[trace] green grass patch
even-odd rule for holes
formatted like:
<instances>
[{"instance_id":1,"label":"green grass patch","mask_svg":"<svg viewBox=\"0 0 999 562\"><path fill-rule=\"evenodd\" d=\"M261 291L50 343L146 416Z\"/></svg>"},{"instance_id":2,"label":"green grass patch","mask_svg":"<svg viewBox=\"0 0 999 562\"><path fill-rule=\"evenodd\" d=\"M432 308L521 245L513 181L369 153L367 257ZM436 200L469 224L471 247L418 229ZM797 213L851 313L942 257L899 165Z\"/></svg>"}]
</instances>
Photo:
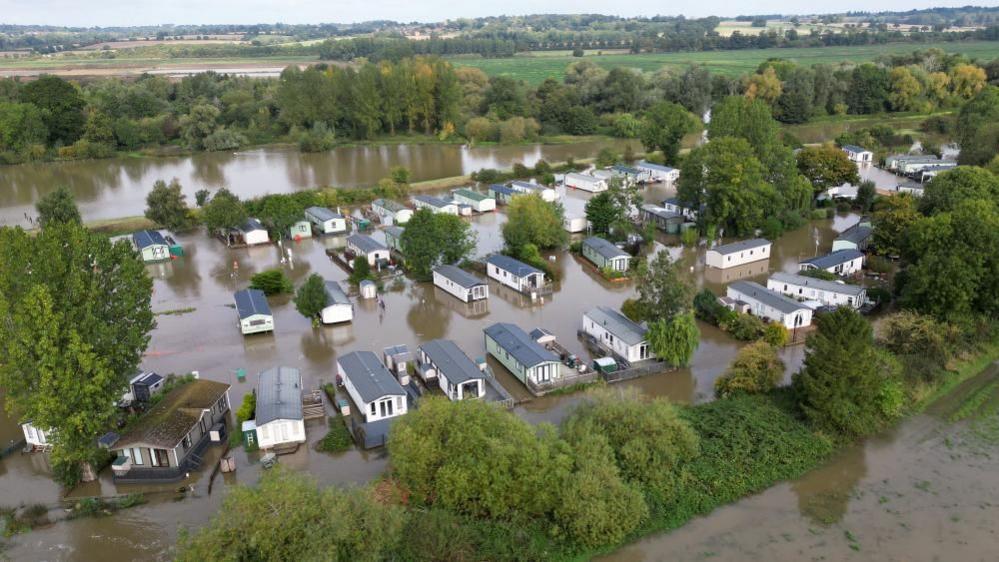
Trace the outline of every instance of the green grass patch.
<instances>
[{"instance_id":1,"label":"green grass patch","mask_svg":"<svg viewBox=\"0 0 999 562\"><path fill-rule=\"evenodd\" d=\"M133 493L107 500L95 497L85 498L75 504L67 518L70 519L75 519L83 517L101 517L110 515L117 511L137 506L146 503L146 499L142 493Z\"/></svg>"},{"instance_id":2,"label":"green grass patch","mask_svg":"<svg viewBox=\"0 0 999 562\"><path fill-rule=\"evenodd\" d=\"M948 417L948 421L955 422L967 419L973 417L979 419L987 408L983 408L995 395L997 390L999 390L999 380L994 380L989 383L975 390L969 397L965 399L961 406Z\"/></svg>"},{"instance_id":3,"label":"green grass patch","mask_svg":"<svg viewBox=\"0 0 999 562\"><path fill-rule=\"evenodd\" d=\"M194 312L197 309L194 307L185 307L187 308L172 309L158 312L154 312L154 316L177 316Z\"/></svg>"},{"instance_id":4,"label":"green grass patch","mask_svg":"<svg viewBox=\"0 0 999 562\"><path fill-rule=\"evenodd\" d=\"M329 431L317 444L316 449L319 451L333 453L349 450L353 445L353 441L350 433L342 416L336 415L328 418Z\"/></svg>"}]
</instances>

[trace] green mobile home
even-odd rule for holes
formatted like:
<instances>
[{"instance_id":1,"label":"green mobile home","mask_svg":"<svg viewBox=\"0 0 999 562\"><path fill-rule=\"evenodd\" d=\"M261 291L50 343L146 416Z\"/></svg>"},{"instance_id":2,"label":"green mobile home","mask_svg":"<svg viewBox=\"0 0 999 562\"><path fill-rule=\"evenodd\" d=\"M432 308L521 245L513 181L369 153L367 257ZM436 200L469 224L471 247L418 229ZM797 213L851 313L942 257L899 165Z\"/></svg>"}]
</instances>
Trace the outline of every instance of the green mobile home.
<instances>
[{"instance_id":1,"label":"green mobile home","mask_svg":"<svg viewBox=\"0 0 999 562\"><path fill-rule=\"evenodd\" d=\"M631 257L628 253L603 238L597 237L591 237L584 240L581 247L582 255L599 268L602 269L606 268L615 271L623 272L628 270Z\"/></svg>"},{"instance_id":2,"label":"green mobile home","mask_svg":"<svg viewBox=\"0 0 999 562\"><path fill-rule=\"evenodd\" d=\"M550 383L561 378L560 362L558 357L529 336L526 332L516 325L507 323L495 323L484 330L485 350L511 372L516 378L529 387L540 384Z\"/></svg>"}]
</instances>

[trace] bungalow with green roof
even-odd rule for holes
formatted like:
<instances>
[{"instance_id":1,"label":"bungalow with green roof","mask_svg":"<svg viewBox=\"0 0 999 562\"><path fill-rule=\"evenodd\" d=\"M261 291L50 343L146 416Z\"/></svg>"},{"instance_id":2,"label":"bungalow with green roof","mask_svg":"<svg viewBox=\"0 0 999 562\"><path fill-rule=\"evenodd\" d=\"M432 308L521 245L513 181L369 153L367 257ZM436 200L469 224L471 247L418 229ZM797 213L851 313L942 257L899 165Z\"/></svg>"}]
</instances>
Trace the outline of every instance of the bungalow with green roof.
<instances>
[{"instance_id":1,"label":"bungalow with green roof","mask_svg":"<svg viewBox=\"0 0 999 562\"><path fill-rule=\"evenodd\" d=\"M475 212L480 213L496 211L496 200L492 197L474 190L466 188L461 188L453 191L452 196L453 200L458 203L470 206Z\"/></svg>"}]
</instances>

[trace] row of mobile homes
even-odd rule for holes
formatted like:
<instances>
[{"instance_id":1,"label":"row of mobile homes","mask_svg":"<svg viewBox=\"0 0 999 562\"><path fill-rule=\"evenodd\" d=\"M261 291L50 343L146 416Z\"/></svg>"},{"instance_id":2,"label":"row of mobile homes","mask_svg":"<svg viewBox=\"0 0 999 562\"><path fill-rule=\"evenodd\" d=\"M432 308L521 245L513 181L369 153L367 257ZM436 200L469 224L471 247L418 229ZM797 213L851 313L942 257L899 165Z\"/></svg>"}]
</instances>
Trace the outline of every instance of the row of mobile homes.
<instances>
[{"instance_id":1,"label":"row of mobile homes","mask_svg":"<svg viewBox=\"0 0 999 562\"><path fill-rule=\"evenodd\" d=\"M676 196L662 201L662 207L670 212L680 214L690 221L696 221L698 216L698 210L688 204L681 202Z\"/></svg>"},{"instance_id":2,"label":"row of mobile homes","mask_svg":"<svg viewBox=\"0 0 999 562\"><path fill-rule=\"evenodd\" d=\"M872 151L867 150L859 146L846 144L841 147L843 151L851 161L862 164L869 164L873 162L874 155Z\"/></svg>"},{"instance_id":3,"label":"row of mobile homes","mask_svg":"<svg viewBox=\"0 0 999 562\"><path fill-rule=\"evenodd\" d=\"M496 207L496 202L494 198L468 188L463 188L452 191L452 196L453 200L458 203L464 205L468 205L471 209L477 213L482 213L495 211Z\"/></svg>"},{"instance_id":4,"label":"row of mobile homes","mask_svg":"<svg viewBox=\"0 0 999 562\"><path fill-rule=\"evenodd\" d=\"M802 328L810 325L812 318L812 309L800 302L768 289L757 283L749 281L737 281L727 286L727 298L735 302L735 307L739 312L750 313L761 318L782 324L788 329Z\"/></svg>"},{"instance_id":5,"label":"row of mobile homes","mask_svg":"<svg viewBox=\"0 0 999 562\"><path fill-rule=\"evenodd\" d=\"M368 351L355 351L337 358L338 375L349 395L364 417L365 421L369 423L404 415L408 408L406 392L396 379L380 361L375 353Z\"/></svg>"},{"instance_id":6,"label":"row of mobile homes","mask_svg":"<svg viewBox=\"0 0 999 562\"><path fill-rule=\"evenodd\" d=\"M768 289L798 300L817 302L824 306L830 306L837 307L844 306L855 309L861 308L866 301L866 290L863 286L847 284L841 282L831 281L805 276L779 272L773 274L768 280L767 285Z\"/></svg>"},{"instance_id":7,"label":"row of mobile homes","mask_svg":"<svg viewBox=\"0 0 999 562\"><path fill-rule=\"evenodd\" d=\"M378 267L384 263L388 263L390 259L390 252L387 247L370 236L362 234L354 234L347 237L346 244L347 251L355 257L360 256L365 257L369 265L373 267Z\"/></svg>"},{"instance_id":8,"label":"row of mobile homes","mask_svg":"<svg viewBox=\"0 0 999 562\"><path fill-rule=\"evenodd\" d=\"M373 201L371 207L372 211L377 215L382 223L388 225L398 225L405 224L412 216L413 210L395 201L381 198Z\"/></svg>"},{"instance_id":9,"label":"row of mobile homes","mask_svg":"<svg viewBox=\"0 0 999 562\"><path fill-rule=\"evenodd\" d=\"M860 250L845 249L832 252L826 255L804 260L799 263L799 271L817 270L821 270L841 276L848 276L861 272L863 265L864 255Z\"/></svg>"},{"instance_id":10,"label":"row of mobile homes","mask_svg":"<svg viewBox=\"0 0 999 562\"><path fill-rule=\"evenodd\" d=\"M314 206L306 209L304 213L306 218L311 224L316 232L323 234L339 234L347 232L347 224L346 217L325 207Z\"/></svg>"},{"instance_id":11,"label":"row of mobile homes","mask_svg":"<svg viewBox=\"0 0 999 562\"><path fill-rule=\"evenodd\" d=\"M650 182L675 183L679 178L679 170L672 167L647 162L643 160L634 167L638 170L647 174Z\"/></svg>"},{"instance_id":12,"label":"row of mobile homes","mask_svg":"<svg viewBox=\"0 0 999 562\"><path fill-rule=\"evenodd\" d=\"M264 292L257 289L245 289L234 293L234 300L242 334L246 335L265 332L270 332L274 330L274 320Z\"/></svg>"},{"instance_id":13,"label":"row of mobile homes","mask_svg":"<svg viewBox=\"0 0 999 562\"><path fill-rule=\"evenodd\" d=\"M116 480L165 481L179 480L200 464L203 452L208 442L225 442L225 419L230 407L228 384L204 379L197 379L183 384L167 394L132 425L126 433L108 445L117 458L111 465Z\"/></svg>"},{"instance_id":14,"label":"row of mobile homes","mask_svg":"<svg viewBox=\"0 0 999 562\"><path fill-rule=\"evenodd\" d=\"M586 231L589 225L589 223L585 216L570 216L566 215L563 220L563 229L570 233L577 233Z\"/></svg>"},{"instance_id":15,"label":"row of mobile homes","mask_svg":"<svg viewBox=\"0 0 999 562\"><path fill-rule=\"evenodd\" d=\"M738 266L757 261L769 259L772 243L767 240L758 238L735 242L714 247L706 252L706 264L711 267L722 269Z\"/></svg>"},{"instance_id":16,"label":"row of mobile homes","mask_svg":"<svg viewBox=\"0 0 999 562\"><path fill-rule=\"evenodd\" d=\"M545 287L545 274L541 270L508 256L500 254L495 254L487 258L486 263L487 276L503 285L511 288L521 293L528 294L534 293Z\"/></svg>"},{"instance_id":17,"label":"row of mobile homes","mask_svg":"<svg viewBox=\"0 0 999 562\"><path fill-rule=\"evenodd\" d=\"M885 163L886 167L897 174L910 176L918 174L927 169L932 169L938 172L953 168L958 165L956 161L952 160L945 160L932 155L914 155L903 154L899 155L893 155L886 158Z\"/></svg>"},{"instance_id":18,"label":"row of mobile homes","mask_svg":"<svg viewBox=\"0 0 999 562\"><path fill-rule=\"evenodd\" d=\"M302 394L302 378L299 370L291 367L274 367L259 374L256 392L255 423L259 449L278 452L290 452L306 441Z\"/></svg>"},{"instance_id":19,"label":"row of mobile homes","mask_svg":"<svg viewBox=\"0 0 999 562\"><path fill-rule=\"evenodd\" d=\"M497 323L485 328L484 333L486 351L502 364L519 380L527 386L551 383L561 378L561 364L559 358L531 337L518 326L508 323Z\"/></svg>"},{"instance_id":20,"label":"row of mobile homes","mask_svg":"<svg viewBox=\"0 0 999 562\"><path fill-rule=\"evenodd\" d=\"M497 184L491 184L488 189L489 193L498 204L509 204L514 197L524 194L523 193L505 185Z\"/></svg>"},{"instance_id":21,"label":"row of mobile homes","mask_svg":"<svg viewBox=\"0 0 999 562\"><path fill-rule=\"evenodd\" d=\"M132 244L140 254L144 262L148 263L168 260L171 258L170 247L165 238L159 231L151 230L142 230L132 234Z\"/></svg>"},{"instance_id":22,"label":"row of mobile homes","mask_svg":"<svg viewBox=\"0 0 999 562\"><path fill-rule=\"evenodd\" d=\"M571 172L566 174L564 179L564 183L567 188L577 189L593 193L605 192L608 188L607 181L593 175L582 173Z\"/></svg>"},{"instance_id":23,"label":"row of mobile homes","mask_svg":"<svg viewBox=\"0 0 999 562\"><path fill-rule=\"evenodd\" d=\"M418 352L419 371L425 380L436 379L439 387L450 400L457 401L484 397L486 392L485 374L452 340L438 339L419 345Z\"/></svg>"},{"instance_id":24,"label":"row of mobile homes","mask_svg":"<svg viewBox=\"0 0 999 562\"><path fill-rule=\"evenodd\" d=\"M471 274L454 265L445 264L435 267L432 272L434 285L464 302L468 303L488 298L488 284Z\"/></svg>"},{"instance_id":25,"label":"row of mobile homes","mask_svg":"<svg viewBox=\"0 0 999 562\"><path fill-rule=\"evenodd\" d=\"M832 245L832 251L845 250L853 250L866 251L869 245L873 235L873 229L872 224L869 218L864 217L856 224L848 228L838 235Z\"/></svg>"},{"instance_id":26,"label":"row of mobile homes","mask_svg":"<svg viewBox=\"0 0 999 562\"><path fill-rule=\"evenodd\" d=\"M417 210L422 209L427 209L434 213L459 215L458 204L452 201L448 201L431 195L417 195L413 197L413 205Z\"/></svg>"},{"instance_id":27,"label":"row of mobile homes","mask_svg":"<svg viewBox=\"0 0 999 562\"><path fill-rule=\"evenodd\" d=\"M600 269L608 269L615 272L624 272L628 270L631 258L629 254L612 243L602 238L593 236L582 241L581 250L583 256Z\"/></svg>"},{"instance_id":28,"label":"row of mobile homes","mask_svg":"<svg viewBox=\"0 0 999 562\"><path fill-rule=\"evenodd\" d=\"M327 280L324 287L326 298L326 305L321 312L321 320L323 324L332 324L352 321L353 317L353 305L347 295L338 282Z\"/></svg>"},{"instance_id":29,"label":"row of mobile homes","mask_svg":"<svg viewBox=\"0 0 999 562\"><path fill-rule=\"evenodd\" d=\"M553 189L543 185L538 184L533 181L514 181L510 182L510 188L521 193L528 194L538 194L545 202L555 202L558 198L557 192Z\"/></svg>"},{"instance_id":30,"label":"row of mobile homes","mask_svg":"<svg viewBox=\"0 0 999 562\"><path fill-rule=\"evenodd\" d=\"M402 253L401 238L405 228L398 226L388 226L383 229L383 231L385 238L385 245L390 249Z\"/></svg>"},{"instance_id":31,"label":"row of mobile homes","mask_svg":"<svg viewBox=\"0 0 999 562\"><path fill-rule=\"evenodd\" d=\"M636 362L654 358L647 340L647 329L631 320L618 311L604 306L598 306L585 312L583 318L583 331L619 357L629 362Z\"/></svg>"},{"instance_id":32,"label":"row of mobile homes","mask_svg":"<svg viewBox=\"0 0 999 562\"><path fill-rule=\"evenodd\" d=\"M650 204L645 204L641 206L641 219L643 223L651 223L657 228L671 234L678 234L682 226L686 221L685 217L678 213L672 212L662 207Z\"/></svg>"}]
</instances>

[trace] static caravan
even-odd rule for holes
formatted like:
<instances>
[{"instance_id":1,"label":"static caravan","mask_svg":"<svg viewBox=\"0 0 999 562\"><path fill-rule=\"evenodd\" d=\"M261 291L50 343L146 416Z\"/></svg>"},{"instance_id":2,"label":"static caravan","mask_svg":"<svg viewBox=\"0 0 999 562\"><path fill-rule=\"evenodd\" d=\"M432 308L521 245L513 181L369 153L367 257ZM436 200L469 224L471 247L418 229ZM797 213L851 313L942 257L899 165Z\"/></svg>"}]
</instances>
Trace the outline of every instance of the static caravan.
<instances>
[{"instance_id":1,"label":"static caravan","mask_svg":"<svg viewBox=\"0 0 999 562\"><path fill-rule=\"evenodd\" d=\"M631 320L618 311L604 306L598 306L585 312L583 316L583 331L619 357L629 362L636 362L654 358L647 340L647 329Z\"/></svg>"},{"instance_id":2,"label":"static caravan","mask_svg":"<svg viewBox=\"0 0 999 562\"><path fill-rule=\"evenodd\" d=\"M160 232L153 230L142 230L132 234L132 242L137 251L139 251L144 262L155 262L167 260L171 258L169 245L164 237Z\"/></svg>"},{"instance_id":3,"label":"static caravan","mask_svg":"<svg viewBox=\"0 0 999 562\"><path fill-rule=\"evenodd\" d=\"M438 383L439 387L451 401L482 398L485 394L485 376L475 363L451 340L437 339L420 345L418 349L418 358L420 372L432 372Z\"/></svg>"},{"instance_id":4,"label":"static caravan","mask_svg":"<svg viewBox=\"0 0 999 562\"><path fill-rule=\"evenodd\" d=\"M727 294L728 299L735 301L739 310L747 310L755 316L782 324L788 329L792 329L810 326L812 317L812 310L804 304L768 289L757 283L749 281L738 281L728 285Z\"/></svg>"},{"instance_id":5,"label":"static caravan","mask_svg":"<svg viewBox=\"0 0 999 562\"><path fill-rule=\"evenodd\" d=\"M489 192L498 204L509 204L512 199L517 196L524 193L504 185L496 184L489 185Z\"/></svg>"},{"instance_id":6,"label":"static caravan","mask_svg":"<svg viewBox=\"0 0 999 562\"><path fill-rule=\"evenodd\" d=\"M511 188L519 192L526 194L538 194L545 202L555 202L558 198L558 194L554 189L541 185L540 185L533 181L528 182L524 181L513 181L509 184Z\"/></svg>"},{"instance_id":7,"label":"static caravan","mask_svg":"<svg viewBox=\"0 0 999 562\"><path fill-rule=\"evenodd\" d=\"M599 268L602 269L607 268L613 271L622 272L627 271L632 257L626 252L612 243L600 237L591 237L586 239L582 243L582 255Z\"/></svg>"},{"instance_id":8,"label":"static caravan","mask_svg":"<svg viewBox=\"0 0 999 562\"><path fill-rule=\"evenodd\" d=\"M869 219L861 219L861 221L840 233L834 241L832 247L832 251L845 250L850 249L855 250L866 251L870 243L873 233L873 229Z\"/></svg>"},{"instance_id":9,"label":"static caravan","mask_svg":"<svg viewBox=\"0 0 999 562\"><path fill-rule=\"evenodd\" d=\"M413 210L395 201L386 199L377 199L372 202L372 210L383 224L390 225L394 224L398 225L405 224L412 216Z\"/></svg>"},{"instance_id":10,"label":"static caravan","mask_svg":"<svg viewBox=\"0 0 999 562\"><path fill-rule=\"evenodd\" d=\"M831 281L805 276L779 272L772 275L768 280L767 285L768 289L798 300L811 301L816 301L826 306L846 306L858 310L866 301L866 290L863 286L847 284L841 282Z\"/></svg>"},{"instance_id":11,"label":"static caravan","mask_svg":"<svg viewBox=\"0 0 999 562\"><path fill-rule=\"evenodd\" d=\"M246 335L264 332L274 331L273 317L264 293L256 289L244 289L235 293L234 298L242 334Z\"/></svg>"},{"instance_id":12,"label":"static caravan","mask_svg":"<svg viewBox=\"0 0 999 562\"><path fill-rule=\"evenodd\" d=\"M565 216L563 220L563 229L570 233L577 233L586 231L589 224L585 216Z\"/></svg>"},{"instance_id":13,"label":"static caravan","mask_svg":"<svg viewBox=\"0 0 999 562\"><path fill-rule=\"evenodd\" d=\"M394 250L401 253L402 252L401 239L404 229L403 227L395 226L388 226L383 229L384 236L386 241L385 244L390 250Z\"/></svg>"},{"instance_id":14,"label":"static caravan","mask_svg":"<svg viewBox=\"0 0 999 562\"><path fill-rule=\"evenodd\" d=\"M866 164L872 163L874 155L872 151L867 150L859 146L846 144L841 147L843 151L847 154L849 160L857 163Z\"/></svg>"},{"instance_id":15,"label":"static caravan","mask_svg":"<svg viewBox=\"0 0 999 562\"><path fill-rule=\"evenodd\" d=\"M34 451L48 449L51 445L49 442L49 434L52 430L45 430L36 427L29 422L21 424L21 428L24 436L27 447Z\"/></svg>"},{"instance_id":16,"label":"static caravan","mask_svg":"<svg viewBox=\"0 0 999 562\"><path fill-rule=\"evenodd\" d=\"M353 317L353 305L339 283L335 281L326 280L324 286L326 298L326 305L321 312L321 320L323 324L332 324L352 321Z\"/></svg>"},{"instance_id":17,"label":"static caravan","mask_svg":"<svg viewBox=\"0 0 999 562\"><path fill-rule=\"evenodd\" d=\"M408 408L406 392L396 379L371 351L356 351L344 355L338 358L337 363L338 375L351 398L368 423L404 415Z\"/></svg>"},{"instance_id":18,"label":"static caravan","mask_svg":"<svg viewBox=\"0 0 999 562\"><path fill-rule=\"evenodd\" d=\"M678 234L682 225L686 222L685 217L678 213L672 212L662 207L649 204L645 204L641 206L641 219L643 223L651 223L657 228L671 234Z\"/></svg>"},{"instance_id":19,"label":"static caravan","mask_svg":"<svg viewBox=\"0 0 999 562\"><path fill-rule=\"evenodd\" d=\"M313 206L306 209L304 213L307 220L314 226L315 230L321 234L339 234L347 232L347 223L346 218L341 214L324 207Z\"/></svg>"},{"instance_id":20,"label":"static caravan","mask_svg":"<svg viewBox=\"0 0 999 562\"><path fill-rule=\"evenodd\" d=\"M480 279L456 266L446 264L435 267L432 272L434 285L464 302L468 303L488 298L488 284Z\"/></svg>"},{"instance_id":21,"label":"static caravan","mask_svg":"<svg viewBox=\"0 0 999 562\"><path fill-rule=\"evenodd\" d=\"M270 242L268 232L259 220L254 218L249 218L238 230L243 240L246 245L255 245L266 244Z\"/></svg>"},{"instance_id":22,"label":"static caravan","mask_svg":"<svg viewBox=\"0 0 999 562\"><path fill-rule=\"evenodd\" d=\"M757 261L768 260L770 256L771 242L764 239L759 238L735 242L714 247L706 252L706 264L711 267L722 269L738 266Z\"/></svg>"},{"instance_id":23,"label":"static caravan","mask_svg":"<svg viewBox=\"0 0 999 562\"><path fill-rule=\"evenodd\" d=\"M496 254L486 258L486 269L488 277L497 281L501 284L511 288L521 293L530 294L537 291L545 286L545 274L541 270L508 256L500 254Z\"/></svg>"},{"instance_id":24,"label":"static caravan","mask_svg":"<svg viewBox=\"0 0 999 562\"><path fill-rule=\"evenodd\" d=\"M458 204L452 201L446 201L438 197L427 195L417 195L413 197L413 203L417 210L422 209L428 209L434 213L438 213L459 215Z\"/></svg>"},{"instance_id":25,"label":"static caravan","mask_svg":"<svg viewBox=\"0 0 999 562\"><path fill-rule=\"evenodd\" d=\"M307 220L301 220L292 225L289 229L289 234L292 240L297 240L312 237L312 223Z\"/></svg>"},{"instance_id":26,"label":"static caravan","mask_svg":"<svg viewBox=\"0 0 999 562\"><path fill-rule=\"evenodd\" d=\"M629 166L619 164L611 166L608 170L612 173L614 177L621 177L625 186L629 186L648 181L648 174L630 166Z\"/></svg>"},{"instance_id":27,"label":"static caravan","mask_svg":"<svg viewBox=\"0 0 999 562\"><path fill-rule=\"evenodd\" d=\"M671 183L676 182L679 178L679 170L672 167L647 162L643 160L638 163L635 167L640 171L647 173L651 182L660 182Z\"/></svg>"},{"instance_id":28,"label":"static caravan","mask_svg":"<svg viewBox=\"0 0 999 562\"><path fill-rule=\"evenodd\" d=\"M687 204L682 202L677 197L673 197L662 200L662 207L666 209L667 211L683 215L687 220L696 221L698 214L698 210Z\"/></svg>"},{"instance_id":29,"label":"static caravan","mask_svg":"<svg viewBox=\"0 0 999 562\"><path fill-rule=\"evenodd\" d=\"M347 237L346 246L347 250L355 256L365 256L370 266L375 267L390 260L390 253L387 247L370 236L362 234L354 234Z\"/></svg>"},{"instance_id":30,"label":"static caravan","mask_svg":"<svg viewBox=\"0 0 999 562\"><path fill-rule=\"evenodd\" d=\"M832 253L803 261L799 263L799 270L806 271L812 269L821 270L841 276L846 276L861 272L863 266L864 254L858 250L845 249L832 252Z\"/></svg>"},{"instance_id":31,"label":"static caravan","mask_svg":"<svg viewBox=\"0 0 999 562\"><path fill-rule=\"evenodd\" d=\"M561 364L557 356L533 339L521 327L508 323L497 323L485 328L484 333L486 351L502 364L519 380L526 385L548 384L562 378Z\"/></svg>"},{"instance_id":32,"label":"static caravan","mask_svg":"<svg viewBox=\"0 0 999 562\"><path fill-rule=\"evenodd\" d=\"M577 189L593 193L603 192L608 189L607 181L592 175L572 172L565 175L564 183L567 188Z\"/></svg>"},{"instance_id":33,"label":"static caravan","mask_svg":"<svg viewBox=\"0 0 999 562\"><path fill-rule=\"evenodd\" d=\"M482 213L495 211L496 206L496 202L494 198L471 189L463 188L452 191L452 196L454 201L460 204L467 205L474 211L478 213Z\"/></svg>"},{"instance_id":34,"label":"static caravan","mask_svg":"<svg viewBox=\"0 0 999 562\"><path fill-rule=\"evenodd\" d=\"M259 449L274 450L281 452L290 452L306 441L302 394L302 378L298 369L287 367L275 367L259 374L256 392L255 424Z\"/></svg>"}]
</instances>

